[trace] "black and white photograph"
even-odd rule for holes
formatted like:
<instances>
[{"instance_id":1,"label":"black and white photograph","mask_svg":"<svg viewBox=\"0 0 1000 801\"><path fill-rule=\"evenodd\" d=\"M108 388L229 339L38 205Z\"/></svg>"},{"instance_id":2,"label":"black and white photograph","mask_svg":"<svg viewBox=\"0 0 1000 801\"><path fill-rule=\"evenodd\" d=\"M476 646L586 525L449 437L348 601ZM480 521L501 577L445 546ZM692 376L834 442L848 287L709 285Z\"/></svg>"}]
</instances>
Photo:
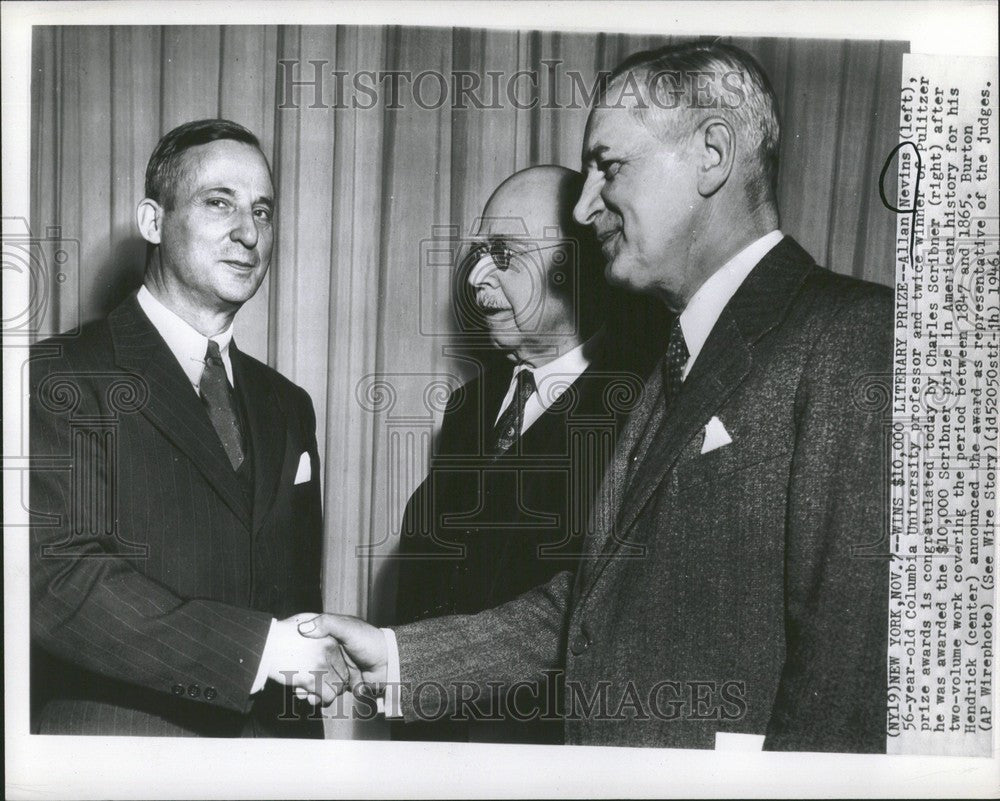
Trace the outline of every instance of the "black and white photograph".
<instances>
[{"instance_id":1,"label":"black and white photograph","mask_svg":"<svg viewBox=\"0 0 1000 801\"><path fill-rule=\"evenodd\" d=\"M374 3L363 9L342 3L4 3L3 139L5 706L8 797L702 797L993 797L1000 789L994 737L1000 248L996 6L982 2Z\"/></svg>"}]
</instances>

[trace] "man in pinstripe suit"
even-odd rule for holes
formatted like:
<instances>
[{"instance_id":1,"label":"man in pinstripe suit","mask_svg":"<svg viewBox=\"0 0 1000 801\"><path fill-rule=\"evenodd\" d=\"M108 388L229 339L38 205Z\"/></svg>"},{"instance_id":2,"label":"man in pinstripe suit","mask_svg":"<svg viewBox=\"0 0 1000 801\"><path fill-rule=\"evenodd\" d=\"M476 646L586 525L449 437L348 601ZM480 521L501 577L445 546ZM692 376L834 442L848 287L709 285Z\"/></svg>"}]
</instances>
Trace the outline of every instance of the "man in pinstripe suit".
<instances>
[{"instance_id":1,"label":"man in pinstripe suit","mask_svg":"<svg viewBox=\"0 0 1000 801\"><path fill-rule=\"evenodd\" d=\"M234 314L258 290L269 265L273 240L273 190L269 165L253 133L224 119L183 124L162 137L146 168L146 196L137 206L137 225L149 245L144 286L103 320L34 346L31 364L31 454L32 726L39 733L246 736L322 736L321 723L297 707L292 688L333 700L332 689L316 677L331 666L345 672L338 647L298 636L293 613L320 608L321 506L314 410L306 392L237 348L232 338Z\"/></svg>"}]
</instances>

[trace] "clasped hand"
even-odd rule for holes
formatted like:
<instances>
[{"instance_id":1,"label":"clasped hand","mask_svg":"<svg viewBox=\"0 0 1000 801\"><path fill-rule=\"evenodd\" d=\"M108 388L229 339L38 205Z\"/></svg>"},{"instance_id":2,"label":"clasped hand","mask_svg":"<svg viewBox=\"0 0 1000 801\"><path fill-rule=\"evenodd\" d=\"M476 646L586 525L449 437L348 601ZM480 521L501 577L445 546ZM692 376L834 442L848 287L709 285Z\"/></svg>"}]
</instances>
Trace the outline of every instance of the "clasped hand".
<instances>
[{"instance_id":1,"label":"clasped hand","mask_svg":"<svg viewBox=\"0 0 1000 801\"><path fill-rule=\"evenodd\" d=\"M268 677L280 683L292 686L297 697L313 704L327 706L348 689L357 694L361 690L371 695L381 694L387 679L388 657L384 635L379 629L356 617L332 614L313 615L306 613L278 621L273 635L277 640L268 669Z\"/></svg>"}]
</instances>

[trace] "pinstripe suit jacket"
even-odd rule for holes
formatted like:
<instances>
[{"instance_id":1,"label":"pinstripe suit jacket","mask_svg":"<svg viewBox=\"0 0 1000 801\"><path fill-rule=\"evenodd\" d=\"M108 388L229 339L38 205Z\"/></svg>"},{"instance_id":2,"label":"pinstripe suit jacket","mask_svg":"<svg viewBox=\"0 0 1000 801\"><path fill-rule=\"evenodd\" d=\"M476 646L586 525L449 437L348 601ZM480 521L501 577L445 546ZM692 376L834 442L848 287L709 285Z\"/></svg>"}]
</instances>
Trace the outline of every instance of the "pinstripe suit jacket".
<instances>
[{"instance_id":1,"label":"pinstripe suit jacket","mask_svg":"<svg viewBox=\"0 0 1000 801\"><path fill-rule=\"evenodd\" d=\"M288 693L271 684L258 696L249 695L272 618L320 608L321 514L314 412L308 395L274 371L231 346L234 383L245 414L253 469L252 490L238 481L206 412L177 361L132 295L105 320L86 325L76 338L53 338L34 346L31 356L31 597L33 727L37 732L95 734L316 736L322 732L317 721L279 719L290 703ZM310 454L312 480L293 484L301 453Z\"/></svg>"},{"instance_id":2,"label":"pinstripe suit jacket","mask_svg":"<svg viewBox=\"0 0 1000 801\"><path fill-rule=\"evenodd\" d=\"M885 749L888 566L886 552L883 440L892 350L892 302L889 290L822 270L787 236L756 266L723 312L669 411L663 407L660 371L652 373L642 400L629 422L595 505L587 557L574 577L566 572L503 606L474 615L423 621L399 628L403 710L408 721L429 710L416 690L432 681L446 684L453 707L462 682L515 682L547 668L564 667L567 696L565 731L568 743L713 748L717 731L766 735L765 749L878 753ZM702 454L705 426L713 416L721 419L733 443Z\"/></svg>"}]
</instances>

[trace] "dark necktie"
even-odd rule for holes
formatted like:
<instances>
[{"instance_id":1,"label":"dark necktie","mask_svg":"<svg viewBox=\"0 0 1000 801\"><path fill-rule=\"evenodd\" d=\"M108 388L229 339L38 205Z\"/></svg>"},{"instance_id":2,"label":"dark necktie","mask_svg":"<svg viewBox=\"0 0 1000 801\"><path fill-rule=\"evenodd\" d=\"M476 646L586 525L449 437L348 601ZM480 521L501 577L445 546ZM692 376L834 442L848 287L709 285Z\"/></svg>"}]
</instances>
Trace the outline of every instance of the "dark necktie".
<instances>
[{"instance_id":1,"label":"dark necktie","mask_svg":"<svg viewBox=\"0 0 1000 801\"><path fill-rule=\"evenodd\" d=\"M671 406L680 389L682 384L684 368L690 356L678 316L674 321L671 327L668 346L663 363L663 393L666 406Z\"/></svg>"},{"instance_id":2,"label":"dark necktie","mask_svg":"<svg viewBox=\"0 0 1000 801\"><path fill-rule=\"evenodd\" d=\"M199 391L208 411L212 423L220 439L234 470L238 470L245 457L242 432L240 426L233 389L229 383L218 344L209 338L205 361L205 365L199 385Z\"/></svg>"},{"instance_id":3,"label":"dark necktie","mask_svg":"<svg viewBox=\"0 0 1000 801\"><path fill-rule=\"evenodd\" d=\"M498 455L507 452L519 438L523 425L525 404L536 389L533 374L529 369L523 369L516 375L516 387L514 397L497 422L494 432L494 439L493 454Z\"/></svg>"},{"instance_id":4,"label":"dark necktie","mask_svg":"<svg viewBox=\"0 0 1000 801\"><path fill-rule=\"evenodd\" d=\"M662 379L662 394L663 402L654 406L646 423L643 433L637 440L629 454L627 474L631 478L645 461L650 451L655 449L660 439L661 431L669 415L674 401L681 388L684 369L690 355L684 339L679 317L676 317L671 325L667 349L662 358L660 364Z\"/></svg>"}]
</instances>

